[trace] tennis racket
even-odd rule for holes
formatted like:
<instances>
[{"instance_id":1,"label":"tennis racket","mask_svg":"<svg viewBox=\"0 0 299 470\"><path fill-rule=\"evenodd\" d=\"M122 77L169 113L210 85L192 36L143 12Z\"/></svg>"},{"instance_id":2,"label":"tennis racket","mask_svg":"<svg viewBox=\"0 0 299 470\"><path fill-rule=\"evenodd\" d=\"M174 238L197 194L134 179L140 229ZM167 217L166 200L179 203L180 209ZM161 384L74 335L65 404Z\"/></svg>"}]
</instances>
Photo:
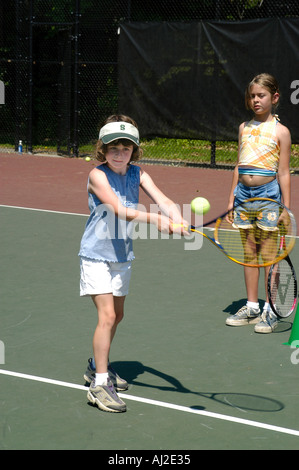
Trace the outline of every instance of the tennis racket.
<instances>
[{"instance_id":1,"label":"tennis racket","mask_svg":"<svg viewBox=\"0 0 299 470\"><path fill-rule=\"evenodd\" d=\"M296 273L292 263L288 255L284 259L280 260L277 264L273 264L270 269L268 277L268 285L267 285L269 301L272 311L278 316L282 318L286 318L292 314L296 307L297 301L297 282ZM281 235L280 248L283 252L285 248L285 237Z\"/></svg>"},{"instance_id":2,"label":"tennis racket","mask_svg":"<svg viewBox=\"0 0 299 470\"><path fill-rule=\"evenodd\" d=\"M296 225L295 218L291 211L282 204L269 198L249 198L233 208L233 209L206 223L198 227L190 226L188 230L202 235L210 241L224 254L231 260L241 265L255 267L263 267L272 265L285 258L295 245L296 235ZM285 241L283 249L280 246L280 236L284 235Z\"/></svg>"}]
</instances>

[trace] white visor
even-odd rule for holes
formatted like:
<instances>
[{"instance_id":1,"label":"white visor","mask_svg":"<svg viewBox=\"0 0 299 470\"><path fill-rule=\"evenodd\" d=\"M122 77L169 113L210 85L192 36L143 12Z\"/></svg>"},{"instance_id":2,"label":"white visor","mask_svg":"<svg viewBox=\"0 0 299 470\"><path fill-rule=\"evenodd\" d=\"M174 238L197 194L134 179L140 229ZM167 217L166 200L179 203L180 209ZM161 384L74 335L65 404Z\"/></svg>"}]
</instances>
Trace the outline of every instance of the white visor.
<instances>
[{"instance_id":1,"label":"white visor","mask_svg":"<svg viewBox=\"0 0 299 470\"><path fill-rule=\"evenodd\" d=\"M139 132L137 128L131 124L126 122L112 122L107 124L100 129L99 138L104 144L108 144L113 141L119 139L127 139L131 141L138 146L140 145L139 138Z\"/></svg>"}]
</instances>

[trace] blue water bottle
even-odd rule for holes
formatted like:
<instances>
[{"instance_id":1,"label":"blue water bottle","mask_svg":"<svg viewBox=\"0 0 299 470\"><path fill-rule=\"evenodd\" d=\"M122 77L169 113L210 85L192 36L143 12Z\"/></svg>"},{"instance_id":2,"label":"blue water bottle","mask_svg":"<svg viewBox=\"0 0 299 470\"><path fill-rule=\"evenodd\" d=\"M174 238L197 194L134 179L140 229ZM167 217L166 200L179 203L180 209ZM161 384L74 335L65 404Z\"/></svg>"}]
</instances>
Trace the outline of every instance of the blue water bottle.
<instances>
[{"instance_id":1,"label":"blue water bottle","mask_svg":"<svg viewBox=\"0 0 299 470\"><path fill-rule=\"evenodd\" d=\"M18 153L22 153L22 148L23 150L22 144L22 140L19 140L18 149Z\"/></svg>"}]
</instances>

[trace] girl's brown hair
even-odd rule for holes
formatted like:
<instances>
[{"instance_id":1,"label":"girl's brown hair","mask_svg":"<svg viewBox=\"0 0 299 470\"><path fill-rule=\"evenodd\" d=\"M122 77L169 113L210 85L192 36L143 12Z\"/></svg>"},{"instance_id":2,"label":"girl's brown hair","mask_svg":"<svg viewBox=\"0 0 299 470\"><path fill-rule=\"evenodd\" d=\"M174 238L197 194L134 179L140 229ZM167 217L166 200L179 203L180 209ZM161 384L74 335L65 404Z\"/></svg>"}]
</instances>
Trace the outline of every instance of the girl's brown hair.
<instances>
[{"instance_id":1,"label":"girl's brown hair","mask_svg":"<svg viewBox=\"0 0 299 470\"><path fill-rule=\"evenodd\" d=\"M245 92L245 103L246 109L251 109L250 104L250 99L251 87L255 84L259 85L264 88L265 88L269 91L272 96L276 93L280 94L279 90L279 86L277 80L271 75L266 73L262 73L253 78L249 84L248 85ZM277 103L273 105L275 109L278 105L278 101Z\"/></svg>"},{"instance_id":2,"label":"girl's brown hair","mask_svg":"<svg viewBox=\"0 0 299 470\"><path fill-rule=\"evenodd\" d=\"M130 161L138 161L141 157L143 152L141 148L133 143L131 140L125 139L118 139L114 141L113 140L113 144L133 145L133 152ZM114 122L127 122L135 126L138 130L138 127L136 123L133 119L128 116L119 114L121 115L112 115L107 118L104 123L103 126L109 123ZM107 149L109 144L105 144L99 139L96 146L96 153L95 155L96 159L102 162L106 161L106 157Z\"/></svg>"}]
</instances>

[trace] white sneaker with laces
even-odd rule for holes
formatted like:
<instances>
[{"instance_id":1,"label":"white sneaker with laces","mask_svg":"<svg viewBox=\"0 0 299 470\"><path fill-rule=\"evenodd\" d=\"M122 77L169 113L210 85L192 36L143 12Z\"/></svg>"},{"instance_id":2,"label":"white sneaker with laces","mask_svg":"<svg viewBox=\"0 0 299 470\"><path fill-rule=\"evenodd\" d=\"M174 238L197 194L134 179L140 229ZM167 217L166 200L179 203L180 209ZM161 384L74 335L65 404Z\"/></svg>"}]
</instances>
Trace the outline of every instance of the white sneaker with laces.
<instances>
[{"instance_id":1,"label":"white sneaker with laces","mask_svg":"<svg viewBox=\"0 0 299 470\"><path fill-rule=\"evenodd\" d=\"M255 325L254 331L257 333L272 333L274 330L278 325L278 321L277 317L272 310L273 309L264 309L261 316L261 321Z\"/></svg>"},{"instance_id":2,"label":"white sneaker with laces","mask_svg":"<svg viewBox=\"0 0 299 470\"><path fill-rule=\"evenodd\" d=\"M111 381L108 377L107 384L103 385L95 385L95 381L93 380L89 388L87 395L88 400L99 408L104 411L113 412L126 412L126 405L120 398L117 394Z\"/></svg>"},{"instance_id":3,"label":"white sneaker with laces","mask_svg":"<svg viewBox=\"0 0 299 470\"><path fill-rule=\"evenodd\" d=\"M226 325L231 326L243 326L251 324L255 324L260 321L261 317L260 316L260 309L255 309L246 305L239 309L237 313L231 316L226 319Z\"/></svg>"}]
</instances>

